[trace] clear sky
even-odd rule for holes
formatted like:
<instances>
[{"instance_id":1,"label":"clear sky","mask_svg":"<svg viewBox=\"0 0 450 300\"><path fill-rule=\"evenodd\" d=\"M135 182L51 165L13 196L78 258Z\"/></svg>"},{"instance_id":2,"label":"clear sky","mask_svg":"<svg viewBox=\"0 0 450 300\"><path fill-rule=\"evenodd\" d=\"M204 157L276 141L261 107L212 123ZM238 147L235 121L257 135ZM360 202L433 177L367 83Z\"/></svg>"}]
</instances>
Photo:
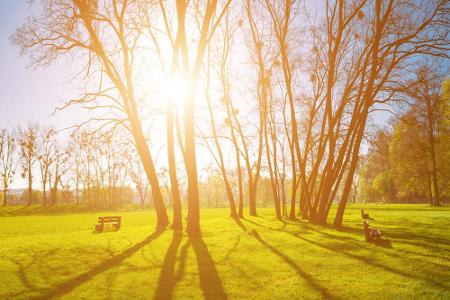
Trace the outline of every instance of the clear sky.
<instances>
[{"instance_id":1,"label":"clear sky","mask_svg":"<svg viewBox=\"0 0 450 300\"><path fill-rule=\"evenodd\" d=\"M27 57L20 57L18 48L11 44L9 38L19 26L23 24L30 13L27 0L0 0L0 128L7 126L12 127L25 124L29 121L37 121L43 124L52 124L58 129L65 128L81 118L82 114L78 111L70 111L59 113L53 117L49 117L55 107L59 105L69 97L76 94L76 90L68 84L71 74L68 64L60 62L49 67L35 70L28 68L30 62Z\"/></svg>"}]
</instances>

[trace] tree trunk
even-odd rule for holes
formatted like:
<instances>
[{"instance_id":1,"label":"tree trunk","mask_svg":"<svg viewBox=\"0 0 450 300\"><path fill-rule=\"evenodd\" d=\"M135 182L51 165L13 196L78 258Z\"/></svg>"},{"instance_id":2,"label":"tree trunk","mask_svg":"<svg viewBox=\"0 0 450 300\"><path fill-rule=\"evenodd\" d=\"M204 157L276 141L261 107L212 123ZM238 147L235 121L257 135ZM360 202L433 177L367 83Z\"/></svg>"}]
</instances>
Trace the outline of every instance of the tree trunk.
<instances>
[{"instance_id":1,"label":"tree trunk","mask_svg":"<svg viewBox=\"0 0 450 300\"><path fill-rule=\"evenodd\" d=\"M254 189L250 189L249 192L249 214L252 216L257 216L256 201L256 195L253 190Z\"/></svg>"},{"instance_id":2,"label":"tree trunk","mask_svg":"<svg viewBox=\"0 0 450 300\"><path fill-rule=\"evenodd\" d=\"M31 170L31 166L29 164L28 177L28 205L29 207L32 203L32 180L31 176L32 176Z\"/></svg>"},{"instance_id":3,"label":"tree trunk","mask_svg":"<svg viewBox=\"0 0 450 300\"><path fill-rule=\"evenodd\" d=\"M46 189L46 177L44 177L43 182L43 187L42 185L43 190L42 195L42 203L43 201L42 205L45 207L47 204Z\"/></svg>"},{"instance_id":4,"label":"tree trunk","mask_svg":"<svg viewBox=\"0 0 450 300\"><path fill-rule=\"evenodd\" d=\"M56 205L57 203L57 188L59 180L58 170L56 170L55 175L55 182L54 180L53 188L51 188L51 205Z\"/></svg>"},{"instance_id":5,"label":"tree trunk","mask_svg":"<svg viewBox=\"0 0 450 300\"><path fill-rule=\"evenodd\" d=\"M81 204L79 202L79 171L78 160L78 156L76 162L76 203L77 205Z\"/></svg>"},{"instance_id":6,"label":"tree trunk","mask_svg":"<svg viewBox=\"0 0 450 300\"><path fill-rule=\"evenodd\" d=\"M7 197L6 199L7 195L7 190L6 185L5 183L3 190L3 205L4 207L7 206Z\"/></svg>"},{"instance_id":7,"label":"tree trunk","mask_svg":"<svg viewBox=\"0 0 450 300\"><path fill-rule=\"evenodd\" d=\"M430 99L429 90L427 86L425 86L425 96L427 115L426 120L427 124L427 132L430 148L431 163L432 171L432 176L434 196L432 201L432 205L440 206L439 196L439 192L438 177L436 163L436 153L435 144L434 125L435 117L432 105L432 99Z\"/></svg>"},{"instance_id":8,"label":"tree trunk","mask_svg":"<svg viewBox=\"0 0 450 300\"><path fill-rule=\"evenodd\" d=\"M353 179L357 166L359 158L359 153L361 142L364 132L368 111L365 109L361 117L358 130L356 134L357 134L356 140L353 149L352 154L352 158L349 169L347 174L347 178L343 192L339 204L337 212L335 217L334 224L335 227L341 227L342 225L343 217L353 181ZM324 219L326 220L327 215Z\"/></svg>"},{"instance_id":9,"label":"tree trunk","mask_svg":"<svg viewBox=\"0 0 450 300\"><path fill-rule=\"evenodd\" d=\"M292 173L292 180L291 201L289 218L293 221L296 217L296 194L297 186L296 167L295 153L294 149L291 149L291 153Z\"/></svg>"},{"instance_id":10,"label":"tree trunk","mask_svg":"<svg viewBox=\"0 0 450 300\"><path fill-rule=\"evenodd\" d=\"M438 180L437 168L436 163L435 142L433 134L433 133L432 129L429 134L430 150L431 155L432 171L433 188L434 194L433 201L433 205L438 206L440 205L440 200Z\"/></svg>"},{"instance_id":11,"label":"tree trunk","mask_svg":"<svg viewBox=\"0 0 450 300\"><path fill-rule=\"evenodd\" d=\"M238 210L238 214L239 218L243 218L243 205L244 207L243 200L243 188L242 175L242 171L240 162L239 151L240 150L236 149L237 160L237 164L238 182L239 195L238 202L239 207Z\"/></svg>"},{"instance_id":12,"label":"tree trunk","mask_svg":"<svg viewBox=\"0 0 450 300\"><path fill-rule=\"evenodd\" d=\"M152 157L147 145L146 141L141 128L137 122L134 120L131 122L134 139L136 143L137 150L142 162L148 179L151 186L153 203L157 214L157 228L165 228L168 224L168 218L165 206L163 200L162 195Z\"/></svg>"},{"instance_id":13,"label":"tree trunk","mask_svg":"<svg viewBox=\"0 0 450 300\"><path fill-rule=\"evenodd\" d=\"M179 185L177 177L175 155L174 145L173 116L174 118L173 109L173 102L170 97L168 104L167 121L167 137L168 157L169 173L171 185L171 193L173 204L173 221L172 228L175 230L182 230L182 211L180 195L179 190Z\"/></svg>"},{"instance_id":14,"label":"tree trunk","mask_svg":"<svg viewBox=\"0 0 450 300\"><path fill-rule=\"evenodd\" d=\"M429 173L427 176L428 189L429 195L429 201L431 206L433 206L434 203L433 198L433 192L432 188L431 177Z\"/></svg>"},{"instance_id":15,"label":"tree trunk","mask_svg":"<svg viewBox=\"0 0 450 300\"><path fill-rule=\"evenodd\" d=\"M185 105L185 164L187 176L188 188L188 205L187 228L188 235L192 237L197 237L201 235L200 224L199 196L198 187L195 141L194 114L194 102L193 95L189 95Z\"/></svg>"}]
</instances>

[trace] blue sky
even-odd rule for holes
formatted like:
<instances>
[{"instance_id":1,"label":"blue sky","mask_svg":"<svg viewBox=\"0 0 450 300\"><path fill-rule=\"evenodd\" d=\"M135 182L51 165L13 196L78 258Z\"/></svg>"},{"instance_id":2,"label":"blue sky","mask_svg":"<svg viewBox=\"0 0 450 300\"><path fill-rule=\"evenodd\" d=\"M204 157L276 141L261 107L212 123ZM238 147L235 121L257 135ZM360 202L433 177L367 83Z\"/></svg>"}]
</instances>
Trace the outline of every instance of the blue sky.
<instances>
[{"instance_id":1,"label":"blue sky","mask_svg":"<svg viewBox=\"0 0 450 300\"><path fill-rule=\"evenodd\" d=\"M20 57L18 48L11 44L9 38L19 26L23 24L30 13L27 0L0 0L0 128L7 126L12 127L25 124L30 121L39 122L43 124L52 124L58 129L66 127L71 125L80 118L81 113L72 111L60 113L53 117L49 117L53 110L71 95L75 95L75 90L68 83L70 76L70 68L63 61L49 67L35 70L27 68L30 60L26 57Z\"/></svg>"}]
</instances>

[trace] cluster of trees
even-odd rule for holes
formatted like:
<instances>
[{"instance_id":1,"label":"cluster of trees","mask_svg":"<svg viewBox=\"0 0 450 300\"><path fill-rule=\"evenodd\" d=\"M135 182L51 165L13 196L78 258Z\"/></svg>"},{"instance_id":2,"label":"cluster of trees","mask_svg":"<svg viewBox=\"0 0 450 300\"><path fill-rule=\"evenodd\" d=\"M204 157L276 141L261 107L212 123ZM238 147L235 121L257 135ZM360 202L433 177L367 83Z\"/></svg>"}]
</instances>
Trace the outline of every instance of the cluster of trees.
<instances>
[{"instance_id":1,"label":"cluster of trees","mask_svg":"<svg viewBox=\"0 0 450 300\"><path fill-rule=\"evenodd\" d=\"M428 201L432 205L440 205L441 201L450 197L450 178L448 173L450 160L450 79L444 79L434 71L439 67L434 65L434 69L426 68L420 68L408 88L403 93L404 107L392 122L390 127L378 129L370 140L370 149L362 164L360 171L359 190L361 199L367 201L404 202Z\"/></svg>"},{"instance_id":2,"label":"cluster of trees","mask_svg":"<svg viewBox=\"0 0 450 300\"><path fill-rule=\"evenodd\" d=\"M198 164L199 145L205 146L220 171L231 216L236 218L244 216L244 201L248 202L248 214L257 215L257 193L264 173L269 179L276 216L295 218L299 215L315 223L326 223L333 202L339 202L333 224L340 226L353 185L369 114L375 109L392 101L410 75L411 62L416 62L426 56L448 59L448 0L433 0L424 2L411 0L403 1L329 0L312 7L310 3L299 1L244 0L176 1L115 0L105 1L71 0L42 0L42 14L29 19L12 38L23 54L30 54L33 66L44 66L64 56L76 57L83 65L79 75L85 91L80 98L68 101L66 105L79 105L90 110L98 127L112 131L119 127L127 130L141 161L150 185L159 228L169 223L154 155L159 150L156 141L164 131L166 159L174 215L172 226L177 230L182 228L181 191L180 178L186 177L188 210L187 230L190 235L200 235L200 202ZM181 95L159 93L158 88L178 77L187 82L187 90ZM231 174L237 173L235 185Z\"/></svg>"},{"instance_id":3,"label":"cluster of trees","mask_svg":"<svg viewBox=\"0 0 450 300\"><path fill-rule=\"evenodd\" d=\"M140 160L130 141L121 132L113 135L103 132L83 130L76 130L67 138L61 138L53 128L47 128L32 123L28 127L11 130L5 128L0 131L0 171L2 194L0 198L4 206L11 204L40 204L45 207L60 204L84 205L91 208L117 208L136 201L141 208L152 204L149 184ZM202 201L201 205L205 207L225 207L225 188L220 171L214 164L205 166L205 178L199 181L199 191ZM161 166L156 173L162 186L162 192L165 206L173 207L167 168ZM258 193L259 205L263 206L274 203L268 192L270 185L265 178ZM19 195L10 193L9 189L13 184L17 185L19 180L27 182L28 188ZM228 174L233 188L233 193L237 194L237 172ZM180 178L181 201L185 203L185 178Z\"/></svg>"},{"instance_id":4,"label":"cluster of trees","mask_svg":"<svg viewBox=\"0 0 450 300\"><path fill-rule=\"evenodd\" d=\"M130 188L126 187L125 182L137 172L133 170L123 154L114 149L125 151L124 147L111 148L112 142L110 136L103 134L93 134L86 131L76 132L69 137L66 141L58 138L57 133L53 128L30 124L26 127L13 130L4 128L0 132L0 174L2 179L3 205L8 205L8 199L14 199L13 195L8 195L8 190L14 182L21 178L27 183L27 187L20 199L28 205L40 203L44 206L54 205L59 202L76 204L85 203L92 207L110 206L114 207L123 202L131 202L134 196Z\"/></svg>"}]
</instances>

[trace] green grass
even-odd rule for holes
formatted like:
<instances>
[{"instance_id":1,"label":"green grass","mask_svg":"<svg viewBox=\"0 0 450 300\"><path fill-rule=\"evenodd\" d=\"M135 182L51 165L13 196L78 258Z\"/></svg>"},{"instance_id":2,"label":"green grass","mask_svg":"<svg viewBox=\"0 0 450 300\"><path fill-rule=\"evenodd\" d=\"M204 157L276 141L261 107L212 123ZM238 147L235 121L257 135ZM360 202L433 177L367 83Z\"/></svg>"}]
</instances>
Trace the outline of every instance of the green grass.
<instances>
[{"instance_id":1,"label":"green grass","mask_svg":"<svg viewBox=\"0 0 450 300\"><path fill-rule=\"evenodd\" d=\"M17 209L7 208L0 218L0 298L11 299L49 298L78 299L184 299L197 298L218 299L227 297L231 299L385 299L450 298L450 207L433 208L423 205L391 205L365 206L373 219L370 225L380 228L384 237L390 240L391 247L378 246L364 242L359 206L355 205L347 209L343 230L339 231L326 227L314 226L304 222L280 222L273 218L273 209L259 209L259 217L248 217L239 225L229 218L227 209L202 209L202 239L190 240L184 235L178 235L169 230L154 233L155 218L153 210L120 212L124 220L121 231L93 234L92 229L97 217L108 213L81 213L73 214L6 216L17 213Z\"/></svg>"}]
</instances>

